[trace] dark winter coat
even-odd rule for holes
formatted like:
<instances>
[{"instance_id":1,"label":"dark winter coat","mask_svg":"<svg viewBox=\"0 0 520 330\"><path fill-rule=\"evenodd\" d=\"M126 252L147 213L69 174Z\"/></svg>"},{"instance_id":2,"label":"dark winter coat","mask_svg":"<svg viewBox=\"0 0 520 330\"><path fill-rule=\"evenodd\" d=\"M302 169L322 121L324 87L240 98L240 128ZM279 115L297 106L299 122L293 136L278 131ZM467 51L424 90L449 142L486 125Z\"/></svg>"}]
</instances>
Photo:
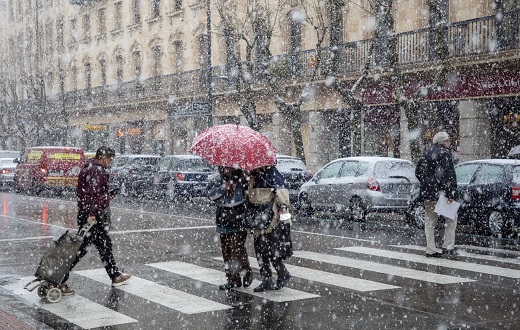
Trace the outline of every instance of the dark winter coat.
<instances>
[{"instance_id":1,"label":"dark winter coat","mask_svg":"<svg viewBox=\"0 0 520 330\"><path fill-rule=\"evenodd\" d=\"M457 187L456 176L451 151L442 145L436 144L424 152L417 165L415 174L420 183L420 198L423 200L427 200L436 201L439 197L439 192L443 191L448 199L454 199Z\"/></svg>"},{"instance_id":2,"label":"dark winter coat","mask_svg":"<svg viewBox=\"0 0 520 330\"><path fill-rule=\"evenodd\" d=\"M101 216L104 211L109 207L110 200L109 193L109 187L108 185L109 175L96 158L86 161L78 177L78 182L76 190L76 194L78 199L78 203L79 213L88 213L88 216Z\"/></svg>"},{"instance_id":3,"label":"dark winter coat","mask_svg":"<svg viewBox=\"0 0 520 330\"><path fill-rule=\"evenodd\" d=\"M245 230L244 225L244 219L246 207L245 193L247 188L247 182L242 171L240 170L234 170L230 178L221 173L217 179L210 183L209 198L215 202L217 206L216 215L216 220L217 232L222 233L241 231ZM229 180L231 189L226 191L226 181Z\"/></svg>"}]
</instances>

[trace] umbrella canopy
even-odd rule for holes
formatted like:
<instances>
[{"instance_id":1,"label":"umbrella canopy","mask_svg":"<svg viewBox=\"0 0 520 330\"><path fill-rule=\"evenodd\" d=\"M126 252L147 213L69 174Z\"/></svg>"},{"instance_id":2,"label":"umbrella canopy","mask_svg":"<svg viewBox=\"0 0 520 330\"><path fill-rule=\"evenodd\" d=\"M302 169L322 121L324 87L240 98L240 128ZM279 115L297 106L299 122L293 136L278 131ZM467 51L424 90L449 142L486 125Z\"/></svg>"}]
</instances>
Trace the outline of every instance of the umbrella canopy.
<instances>
[{"instance_id":1,"label":"umbrella canopy","mask_svg":"<svg viewBox=\"0 0 520 330\"><path fill-rule=\"evenodd\" d=\"M192 144L191 151L207 160L214 165L238 168L245 170L251 170L259 167L276 164L276 149L268 138L256 131L248 127L231 124L212 126L205 130L195 137Z\"/></svg>"}]
</instances>

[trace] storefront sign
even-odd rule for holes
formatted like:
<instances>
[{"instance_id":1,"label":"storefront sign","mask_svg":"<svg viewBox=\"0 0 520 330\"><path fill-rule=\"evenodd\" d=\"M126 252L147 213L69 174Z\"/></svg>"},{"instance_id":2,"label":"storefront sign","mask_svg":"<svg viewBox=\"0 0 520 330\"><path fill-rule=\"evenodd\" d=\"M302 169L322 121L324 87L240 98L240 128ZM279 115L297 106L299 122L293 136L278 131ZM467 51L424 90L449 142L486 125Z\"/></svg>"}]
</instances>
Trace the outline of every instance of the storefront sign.
<instances>
[{"instance_id":1,"label":"storefront sign","mask_svg":"<svg viewBox=\"0 0 520 330\"><path fill-rule=\"evenodd\" d=\"M130 127L132 128L128 128L128 135L141 135L141 128L137 127Z\"/></svg>"},{"instance_id":2,"label":"storefront sign","mask_svg":"<svg viewBox=\"0 0 520 330\"><path fill-rule=\"evenodd\" d=\"M108 128L104 125L96 125L88 124L85 126L85 130L96 131L100 131L105 130Z\"/></svg>"},{"instance_id":3,"label":"storefront sign","mask_svg":"<svg viewBox=\"0 0 520 330\"><path fill-rule=\"evenodd\" d=\"M449 77L441 88L436 91L427 93L426 87L432 85L433 79L419 79L409 82L405 87L405 96L409 99L431 101L480 97L488 97L504 95L515 95L520 94L520 73L515 71L503 71L499 72L477 72L465 75L460 74ZM393 95L394 89L394 85L387 81L366 88L362 93L363 103L369 105L395 103Z\"/></svg>"}]
</instances>

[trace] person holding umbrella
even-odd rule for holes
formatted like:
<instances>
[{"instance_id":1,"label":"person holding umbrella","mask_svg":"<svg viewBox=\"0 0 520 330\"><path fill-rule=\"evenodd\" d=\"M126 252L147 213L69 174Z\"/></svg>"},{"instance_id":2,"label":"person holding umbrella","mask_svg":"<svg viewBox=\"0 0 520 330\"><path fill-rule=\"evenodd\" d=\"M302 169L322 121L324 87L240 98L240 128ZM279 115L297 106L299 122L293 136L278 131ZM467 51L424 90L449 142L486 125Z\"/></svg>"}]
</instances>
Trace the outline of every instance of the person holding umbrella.
<instances>
[{"instance_id":1,"label":"person holding umbrella","mask_svg":"<svg viewBox=\"0 0 520 330\"><path fill-rule=\"evenodd\" d=\"M286 286L291 276L283 262L292 255L292 243L290 233L290 216L287 210L290 204L288 191L285 187L284 178L273 165L254 169L251 174L248 185L247 196L248 201L246 221L246 226L253 229L255 252L260 269L262 280L261 284L253 290L259 292L269 290L279 290ZM273 284L271 264L277 273L277 282Z\"/></svg>"},{"instance_id":2,"label":"person holding umbrella","mask_svg":"<svg viewBox=\"0 0 520 330\"><path fill-rule=\"evenodd\" d=\"M217 206L216 215L216 227L220 237L222 255L224 260L227 283L219 286L219 289L228 291L233 288L244 286L249 287L253 281L252 270L250 266L247 251L245 245L247 234L246 228L244 226L244 219L246 207L245 192L247 188L247 182L242 170L229 167L225 167L219 166L219 175L217 179L212 182L209 192L209 198L215 202Z\"/></svg>"}]
</instances>

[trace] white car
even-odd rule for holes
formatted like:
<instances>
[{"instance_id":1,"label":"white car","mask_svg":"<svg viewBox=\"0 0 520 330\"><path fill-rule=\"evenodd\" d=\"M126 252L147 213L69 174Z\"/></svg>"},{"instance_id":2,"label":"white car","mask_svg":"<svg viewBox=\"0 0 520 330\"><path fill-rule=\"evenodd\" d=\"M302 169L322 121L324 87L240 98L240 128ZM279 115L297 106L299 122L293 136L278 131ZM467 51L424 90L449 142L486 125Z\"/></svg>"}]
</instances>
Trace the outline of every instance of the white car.
<instances>
[{"instance_id":1,"label":"white car","mask_svg":"<svg viewBox=\"0 0 520 330\"><path fill-rule=\"evenodd\" d=\"M8 186L13 185L14 181L14 174L17 163L14 162L14 158L0 158L0 186Z\"/></svg>"},{"instance_id":2,"label":"white car","mask_svg":"<svg viewBox=\"0 0 520 330\"><path fill-rule=\"evenodd\" d=\"M300 188L298 196L299 205L304 212L310 215L316 210L327 210L339 213L348 213L353 220L364 221L369 212L406 212L410 198L412 188L418 181L415 176L415 166L411 161L393 158L381 157L349 157L335 160L327 164L316 173L311 180L307 182Z\"/></svg>"}]
</instances>

